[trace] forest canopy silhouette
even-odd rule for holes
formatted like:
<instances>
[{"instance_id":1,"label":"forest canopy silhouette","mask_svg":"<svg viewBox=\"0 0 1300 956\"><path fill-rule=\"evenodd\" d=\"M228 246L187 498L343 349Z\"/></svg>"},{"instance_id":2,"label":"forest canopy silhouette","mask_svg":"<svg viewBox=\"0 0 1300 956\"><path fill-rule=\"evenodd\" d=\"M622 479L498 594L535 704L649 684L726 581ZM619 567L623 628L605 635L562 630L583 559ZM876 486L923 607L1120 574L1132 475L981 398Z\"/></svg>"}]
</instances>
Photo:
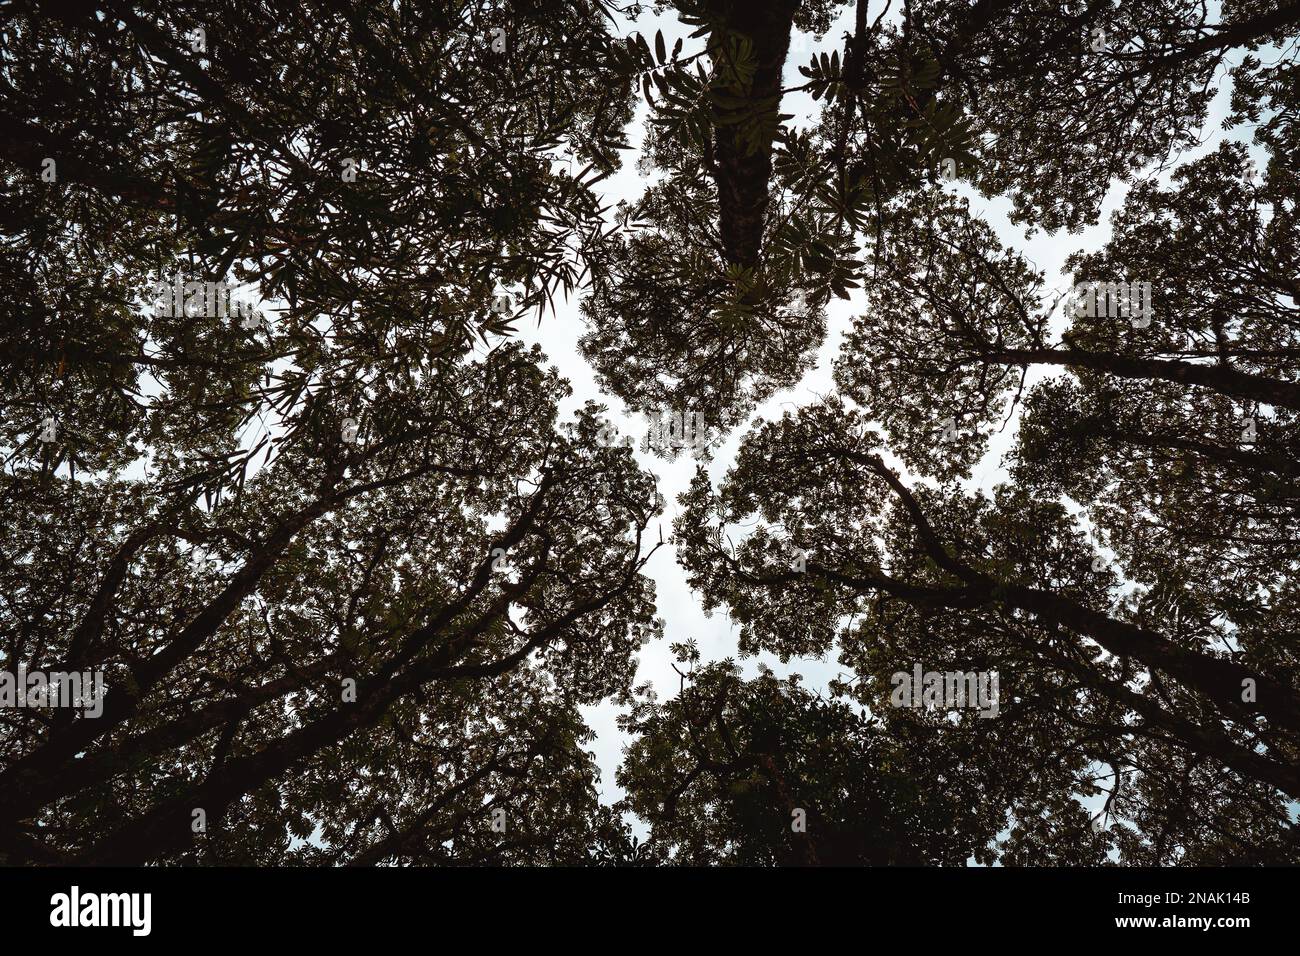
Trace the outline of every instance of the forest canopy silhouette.
<instances>
[{"instance_id":1,"label":"forest canopy silhouette","mask_svg":"<svg viewBox=\"0 0 1300 956\"><path fill-rule=\"evenodd\" d=\"M0 719L0 864L261 865L1212 865L1300 863L1300 179L1300 4L1281 2L913 0L685 0L659 5L687 27L686 43L635 31L642 7L605 0L14 3L0 3ZM551 322L566 296L581 300L581 356L624 408L680 426L689 411L714 435L667 533L655 476L610 429L604 404L562 410L572 388L519 325ZM705 660L692 636L664 630L646 563L668 549L699 603L735 624L735 659ZM1104 245L1070 257L1068 294L984 220L968 196L1002 201L1016 227L1068 237L1097 222L1114 186L1123 187ZM756 411L815 367L833 305L853 306L827 393L764 419ZM585 707L612 701L626 738L615 803L603 802ZM839 662L828 688L738 664L761 653ZM638 652L655 643L671 649L681 682L666 701L638 681ZM1232 86L1222 143L1199 150L1220 85ZM647 177L641 196L614 201L609 179L633 161ZM981 492L969 479L996 446L1003 478ZM704 466L728 435L740 442L720 481ZM781 110L796 92L816 103L811 125ZM929 672L973 676L959 702Z\"/></svg>"}]
</instances>

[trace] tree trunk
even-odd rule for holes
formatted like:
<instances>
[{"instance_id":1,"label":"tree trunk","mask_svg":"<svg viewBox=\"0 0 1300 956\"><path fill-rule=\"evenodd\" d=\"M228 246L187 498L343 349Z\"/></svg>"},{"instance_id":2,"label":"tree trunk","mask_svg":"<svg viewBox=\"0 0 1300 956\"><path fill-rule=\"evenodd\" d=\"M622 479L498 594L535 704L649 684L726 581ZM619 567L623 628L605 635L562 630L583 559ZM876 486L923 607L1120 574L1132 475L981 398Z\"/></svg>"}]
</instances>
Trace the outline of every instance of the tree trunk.
<instances>
[{"instance_id":1,"label":"tree trunk","mask_svg":"<svg viewBox=\"0 0 1300 956\"><path fill-rule=\"evenodd\" d=\"M740 134L741 124L715 126L713 173L719 195L721 239L729 264L751 267L756 266L760 254L772 166L772 138L765 135L759 149L749 151ZM782 86L782 75L798 0L780 0L771 3L748 0L715 0L709 6L711 13L723 21L726 27L710 36L710 47L718 50L718 57L726 54L728 36L737 34L752 40L757 66L752 83L744 98L755 104L775 97L778 109ZM735 95L736 91L730 88L726 95Z\"/></svg>"}]
</instances>

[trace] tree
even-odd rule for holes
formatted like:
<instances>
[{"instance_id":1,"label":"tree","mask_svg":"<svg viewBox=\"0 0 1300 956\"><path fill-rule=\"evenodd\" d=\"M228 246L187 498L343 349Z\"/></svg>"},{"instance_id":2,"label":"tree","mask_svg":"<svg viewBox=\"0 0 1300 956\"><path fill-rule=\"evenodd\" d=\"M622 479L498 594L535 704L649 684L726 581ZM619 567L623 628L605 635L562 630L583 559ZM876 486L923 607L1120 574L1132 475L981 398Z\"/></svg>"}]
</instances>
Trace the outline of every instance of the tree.
<instances>
[{"instance_id":1,"label":"tree","mask_svg":"<svg viewBox=\"0 0 1300 956\"><path fill-rule=\"evenodd\" d=\"M1056 344L1042 277L1000 244L963 204L939 192L920 193L893 221L876 260L878 279L836 365L841 397L756 429L717 499L700 483L679 526L690 535L688 566L711 605L724 602L746 627L741 648L808 655L828 650L838 631L842 658L876 689L863 699L881 705L883 678L901 662L944 658L998 630L1013 639L991 659L1052 678L1069 693L1053 695L1071 732L1043 739L1025 760L1075 744L1081 730L1108 730L1084 751L1112 766L1117 786L1126 760L1140 768L1136 790L1115 789L1107 806L1152 829L1117 843L1130 860L1290 858L1295 840L1276 793L1297 794L1294 758L1300 714L1296 662L1285 636L1294 630L1295 506L1295 300L1286 251L1294 246L1293 177L1276 165L1257 183L1240 147L1227 146L1179 171L1173 190L1141 185L1115 217L1112 241L1099 254L1072 259L1076 276L1096 281L1141 277L1157 290L1153 321L1107 313L1071 315ZM1019 403L1026 408L1011 456L1011 482L987 500L958 488ZM1199 799L1220 809L1217 831L1184 834L1190 820L1143 799L1196 781L1210 789ZM765 525L730 556L713 545L708 522L746 523L760 515ZM1064 505L1082 506L1092 532L1115 552L1114 565L1089 544ZM909 469L942 482L937 489L908 483L878 453L885 444ZM1221 795L1227 779L1253 795L1244 805ZM806 573L783 570L795 548L808 553ZM1073 373L1029 380L1030 367ZM838 629L844 614L865 616L867 623ZM884 613L898 602L908 608L900 619ZM1096 719L1075 718L1081 707L1100 711ZM1128 597L1117 589L1123 580L1139 586ZM916 626L910 647L899 638Z\"/></svg>"},{"instance_id":2,"label":"tree","mask_svg":"<svg viewBox=\"0 0 1300 956\"><path fill-rule=\"evenodd\" d=\"M1196 600L1178 593L1177 578L1127 601L1116 594L1120 579L1110 567L1094 571L1093 552L1063 505L1011 487L989 501L951 486L910 488L871 449L875 441L861 414L832 400L760 428L749 437L719 496L711 492L702 472L676 528L685 545L684 561L708 608L723 604L741 627L740 650L808 657L838 648L840 661L856 674L851 694L878 715L891 710L889 675L921 665L939 670L998 671L1002 679L1002 705L997 720L981 721L976 735L1015 766L1061 770L1053 782L1025 788L1009 806L1016 860L1088 862L1092 851L1071 795L1093 792L1100 764L1113 776L1137 771L1138 788L1165 789L1192 757L1213 767L1217 788L1226 774L1242 808L1220 804L1229 832L1266 857L1294 844L1282 797L1300 789L1289 754L1294 746L1294 683L1261 655L1218 655L1208 645L1209 633L1195 622L1171 627L1167 602ZM1167 809L1130 796L1130 803L1107 803L1108 818L1135 806L1166 830L1140 833L1139 841L1161 842L1164 863L1174 858L1173 844L1200 853L1198 822L1165 819ZM1063 827L1076 830L1074 856L1038 856L1022 843L1042 839ZM757 526L733 551L718 549L712 529L720 522ZM1272 822L1256 839L1237 818ZM1259 690L1257 702L1243 703L1241 691L1246 678ZM1074 824L1058 821L1039 834L1044 815L1074 817ZM944 747L949 730L940 723L933 746ZM791 566L791 554L806 554L803 571ZM1277 654L1277 634L1267 644Z\"/></svg>"},{"instance_id":3,"label":"tree","mask_svg":"<svg viewBox=\"0 0 1300 956\"><path fill-rule=\"evenodd\" d=\"M1195 145L1212 93L1212 78L1229 50L1279 39L1300 19L1300 6L1266 11L1233 8L1224 23L1207 24L1205 5L1193 2L1032 4L931 2L904 4L898 24L868 17L866 0L855 3L853 32L844 34L842 51L799 65L805 84L775 90L772 77L786 53L791 28L826 32L836 4L766 5L762 16L745 14L754 5L693 2L675 4L681 18L707 39L708 70L694 57L638 44L643 91L653 108L647 166L663 176L623 217L637 228L599 251L601 265L584 308L590 327L582 348L606 386L636 410L700 407L721 430L737 426L765 397L800 380L824 335L824 306L860 286L863 258L893 216L892 204L943 178L965 179L985 195L1011 197L1014 220L1053 231L1095 221L1108 186ZM793 130L780 110L783 94L803 89L823 106L811 130Z\"/></svg>"},{"instance_id":4,"label":"tree","mask_svg":"<svg viewBox=\"0 0 1300 956\"><path fill-rule=\"evenodd\" d=\"M99 717L39 708L3 710L0 851L8 862L570 862L635 858L625 825L599 806L577 706L627 692L634 648L654 633L652 586L640 573L654 487L623 450L598 443L598 408L558 421L567 386L532 352L502 340L510 317L577 283L575 250L605 229L590 183L614 164L630 88L602 62L611 40L601 6L426 5L417 11L332 2L275 14L245 7L70 6L55 18L25 9L4 29L5 182L18 214L6 223L5 413L3 658L11 669L102 672L107 686ZM176 276L202 285L179 309L154 301ZM258 309L233 314L210 289L230 279ZM575 177L553 171L553 150L564 141L589 170Z\"/></svg>"},{"instance_id":5,"label":"tree","mask_svg":"<svg viewBox=\"0 0 1300 956\"><path fill-rule=\"evenodd\" d=\"M977 4L906 4L897 29L858 14L842 60L821 57L804 70L810 93L829 100L812 138L776 135L800 160L773 169L817 170L794 200L862 187L861 216L833 210L816 234L843 238L835 256L865 255L868 299L835 365L839 393L776 422L756 422L719 493L698 476L677 526L686 567L709 608L724 606L741 627L740 651L816 656L837 647L860 703L887 714L889 674L923 661L1002 669L1013 695L1003 715L1017 731L981 730L1024 764L1066 768L1052 783L1006 802L1010 837L998 852L1008 862L1092 862L1100 844L1127 862L1294 862L1297 841L1284 804L1295 797L1300 684L1287 637L1295 628L1295 333L1292 49L1269 66L1249 55L1238 69L1234 121L1252 120L1275 158L1259 180L1240 147L1230 145L1177 171L1172 190L1135 176L1193 144L1208 102L1207 86L1230 49L1292 39L1299 10L1292 5L1225 7L1223 22L1209 24L1200 5L1078 4L1066 12L985 1ZM943 157L986 196L1010 196L1015 220L1051 230L1087 223L1116 178L1134 184L1103 252L1070 260L1076 281L1124 287L1094 294L1091 314L1073 295L1061 320L1039 274L935 181ZM986 497L963 488L995 432L1017 421L1008 481ZM1110 777L1100 824L1123 821L1113 834L1092 839L1075 799ZM1155 313L1138 315L1130 282L1150 283ZM766 241L764 265L779 267L787 247ZM722 527L746 528L735 547L720 546ZM1183 792L1202 817L1169 798Z\"/></svg>"},{"instance_id":6,"label":"tree","mask_svg":"<svg viewBox=\"0 0 1300 956\"><path fill-rule=\"evenodd\" d=\"M966 726L957 729L923 712L889 712L868 716L843 700L821 698L804 689L797 677L783 682L768 672L746 682L729 661L684 671L681 693L661 706L645 695L624 721L624 729L635 735L618 778L629 794L625 807L650 822L652 843L671 853L673 863L687 865L963 865L970 856L988 864L995 858L986 847L1001 828L1009 798L1042 786ZM698 651L682 645L680 661L698 663Z\"/></svg>"}]
</instances>

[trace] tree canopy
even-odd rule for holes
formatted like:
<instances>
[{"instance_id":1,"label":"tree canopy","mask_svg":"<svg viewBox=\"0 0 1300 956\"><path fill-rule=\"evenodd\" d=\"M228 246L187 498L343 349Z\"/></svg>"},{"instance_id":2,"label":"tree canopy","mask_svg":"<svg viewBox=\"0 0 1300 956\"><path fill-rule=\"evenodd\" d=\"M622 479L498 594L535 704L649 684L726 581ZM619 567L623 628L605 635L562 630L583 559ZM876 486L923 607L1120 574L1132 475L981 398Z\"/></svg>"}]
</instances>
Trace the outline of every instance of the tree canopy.
<instances>
[{"instance_id":1,"label":"tree canopy","mask_svg":"<svg viewBox=\"0 0 1300 956\"><path fill-rule=\"evenodd\" d=\"M103 674L102 713L0 699L0 862L106 864L1074 865L1271 864L1300 862L1294 806L1300 798L1300 181L1300 6L1280 0L1128 2L684 0L655 7L683 24L686 42L634 31L646 11L605 0L434 0L424 3L23 3L0 6L0 282L0 671ZM668 542L653 528L665 502L628 446L606 440L606 407L591 400L565 412L572 386L515 330L580 294L583 354L606 393L645 415L693 412L741 444L718 481L698 468ZM723 610L738 629L735 659L705 661L691 635L665 633L647 563L667 545L705 610ZM969 201L1002 199L1015 226L1068 237L1094 225L1115 186L1123 190L1103 245L1070 256L1063 290ZM996 711L898 704L898 676L914 670L998 675ZM766 420L755 409L810 373L839 302L853 305L827 393ZM584 707L615 702L626 738L616 805L604 803ZM763 652L787 660L834 655L842 673L825 688L738 663ZM639 650L670 647L681 684L663 701L637 677ZM628 129L642 117L641 195L611 198L608 180L631 158ZM1223 142L1201 149L1221 82L1231 83ZM997 447L1001 477L990 490L972 480ZM815 104L809 123L783 111L798 94ZM809 33L832 49L803 56Z\"/></svg>"}]
</instances>

